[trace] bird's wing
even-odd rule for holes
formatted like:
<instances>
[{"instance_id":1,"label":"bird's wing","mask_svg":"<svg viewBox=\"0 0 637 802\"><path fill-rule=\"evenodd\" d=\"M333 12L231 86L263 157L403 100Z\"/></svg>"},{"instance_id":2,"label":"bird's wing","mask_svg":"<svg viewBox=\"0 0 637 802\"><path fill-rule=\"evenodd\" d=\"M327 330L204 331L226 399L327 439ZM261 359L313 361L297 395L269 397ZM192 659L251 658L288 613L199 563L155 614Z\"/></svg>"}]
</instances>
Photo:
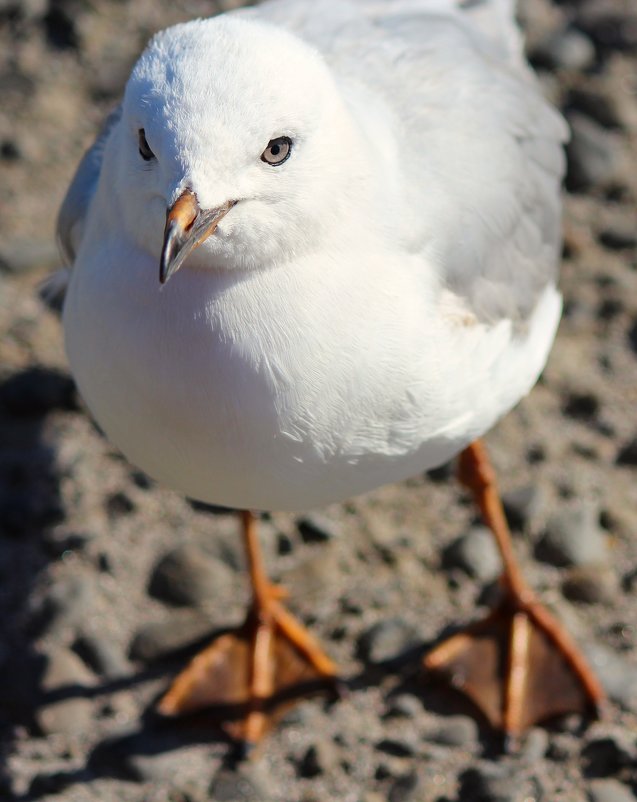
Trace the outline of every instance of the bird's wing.
<instances>
[{"instance_id":1,"label":"bird's wing","mask_svg":"<svg viewBox=\"0 0 637 802\"><path fill-rule=\"evenodd\" d=\"M367 102L363 125L377 143L380 160L384 161L388 193L384 203L400 209L397 235L409 251L425 253L427 263L436 265L441 283L459 312L486 323L506 318L524 324L547 285L556 282L561 241L560 187L564 169L563 145L568 131L562 117L546 103L522 54L521 37L514 20L512 0L397 0L391 3L368 0L329 0L317 5L294 0L272 0L261 8L273 21L290 26L324 53L344 87L361 83L382 100L376 111ZM327 13L327 3L335 12Z\"/></svg>"},{"instance_id":2,"label":"bird's wing","mask_svg":"<svg viewBox=\"0 0 637 802\"><path fill-rule=\"evenodd\" d=\"M87 212L96 189L100 173L105 144L113 128L121 116L121 103L109 115L103 125L95 141L84 155L78 166L59 211L57 223L57 238L64 261L69 267L73 264L79 243L81 239Z\"/></svg>"}]
</instances>

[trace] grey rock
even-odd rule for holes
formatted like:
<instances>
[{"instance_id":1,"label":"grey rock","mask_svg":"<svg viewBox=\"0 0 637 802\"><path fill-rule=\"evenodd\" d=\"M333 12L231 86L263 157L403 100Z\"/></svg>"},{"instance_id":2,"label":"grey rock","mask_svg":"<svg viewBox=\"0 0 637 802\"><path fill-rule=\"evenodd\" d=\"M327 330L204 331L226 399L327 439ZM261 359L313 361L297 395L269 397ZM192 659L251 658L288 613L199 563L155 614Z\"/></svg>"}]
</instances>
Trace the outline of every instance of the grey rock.
<instances>
[{"instance_id":1,"label":"grey rock","mask_svg":"<svg viewBox=\"0 0 637 802\"><path fill-rule=\"evenodd\" d=\"M446 746L454 746L468 748L475 745L478 739L478 727L476 721L468 716L459 715L447 718L437 729L427 735L427 740Z\"/></svg>"},{"instance_id":2,"label":"grey rock","mask_svg":"<svg viewBox=\"0 0 637 802\"><path fill-rule=\"evenodd\" d=\"M627 786L614 779L604 779L591 781L588 791L588 799L592 802L636 802L637 798L629 789Z\"/></svg>"},{"instance_id":3,"label":"grey rock","mask_svg":"<svg viewBox=\"0 0 637 802\"><path fill-rule=\"evenodd\" d=\"M416 750L414 742L404 738L384 738L376 743L375 748L382 753L396 757L410 757L414 755Z\"/></svg>"},{"instance_id":4,"label":"grey rock","mask_svg":"<svg viewBox=\"0 0 637 802\"><path fill-rule=\"evenodd\" d=\"M543 535L537 546L536 555L541 560L560 567L579 566L604 563L608 558L606 538L599 525L599 516L597 508L590 504L583 503L563 509L549 518Z\"/></svg>"},{"instance_id":5,"label":"grey rock","mask_svg":"<svg viewBox=\"0 0 637 802\"><path fill-rule=\"evenodd\" d=\"M633 765L635 757L629 750L614 737L608 736L589 741L581 750L581 761L585 775L589 777L607 777L618 774Z\"/></svg>"},{"instance_id":6,"label":"grey rock","mask_svg":"<svg viewBox=\"0 0 637 802\"><path fill-rule=\"evenodd\" d=\"M492 534L486 527L478 526L471 528L468 533L455 540L445 551L443 557L443 563L446 568L459 568L482 582L488 582L493 580L501 573L502 565L500 556Z\"/></svg>"},{"instance_id":7,"label":"grey rock","mask_svg":"<svg viewBox=\"0 0 637 802\"><path fill-rule=\"evenodd\" d=\"M339 750L333 742L327 739L322 739L317 741L309 747L299 762L298 771L299 776L305 778L312 778L323 774L331 776L338 766L339 762Z\"/></svg>"},{"instance_id":8,"label":"grey rock","mask_svg":"<svg viewBox=\"0 0 637 802\"><path fill-rule=\"evenodd\" d=\"M391 698L386 711L383 716L384 719L393 719L397 718L410 719L414 719L422 713L422 704L419 698L411 694L401 693Z\"/></svg>"},{"instance_id":9,"label":"grey rock","mask_svg":"<svg viewBox=\"0 0 637 802\"><path fill-rule=\"evenodd\" d=\"M422 796L422 784L416 772L410 772L395 780L389 789L387 798L388 802L415 802Z\"/></svg>"},{"instance_id":10,"label":"grey rock","mask_svg":"<svg viewBox=\"0 0 637 802\"><path fill-rule=\"evenodd\" d=\"M571 569L562 584L562 593L568 600L589 604L612 604L620 586L616 575L610 566L586 565Z\"/></svg>"},{"instance_id":11,"label":"grey rock","mask_svg":"<svg viewBox=\"0 0 637 802\"><path fill-rule=\"evenodd\" d=\"M619 450L616 460L617 464L624 466L637 467L637 436L623 445Z\"/></svg>"},{"instance_id":12,"label":"grey rock","mask_svg":"<svg viewBox=\"0 0 637 802\"><path fill-rule=\"evenodd\" d=\"M216 775L210 787L210 797L216 802L267 802L272 798L263 780L252 767L248 768L243 766L236 771L224 768Z\"/></svg>"},{"instance_id":13,"label":"grey rock","mask_svg":"<svg viewBox=\"0 0 637 802\"><path fill-rule=\"evenodd\" d=\"M77 655L65 648L60 647L50 650L41 685L44 695L44 705L37 711L36 718L39 727L43 734L48 735L56 734L79 735L88 731L94 724L94 705L92 700L82 696L82 688L88 688L94 684L94 677ZM61 699L55 700L56 694L60 695ZM66 689L69 697L64 698ZM47 700L53 696L53 701Z\"/></svg>"},{"instance_id":14,"label":"grey rock","mask_svg":"<svg viewBox=\"0 0 637 802\"><path fill-rule=\"evenodd\" d=\"M149 585L149 593L156 598L174 605L197 606L222 598L233 580L233 575L229 568L219 560L214 559L193 545L183 545L165 554L158 562L152 574Z\"/></svg>"},{"instance_id":15,"label":"grey rock","mask_svg":"<svg viewBox=\"0 0 637 802\"><path fill-rule=\"evenodd\" d=\"M514 529L523 530L535 520L541 513L545 502L544 495L536 485L527 485L507 492L502 495L502 500L509 525Z\"/></svg>"},{"instance_id":16,"label":"grey rock","mask_svg":"<svg viewBox=\"0 0 637 802\"><path fill-rule=\"evenodd\" d=\"M534 764L545 756L549 747L549 737L546 730L539 728L534 728L528 732L520 748L519 754L520 758L530 764Z\"/></svg>"},{"instance_id":17,"label":"grey rock","mask_svg":"<svg viewBox=\"0 0 637 802\"><path fill-rule=\"evenodd\" d=\"M215 624L207 617L191 611L181 611L173 613L168 619L158 622L153 622L142 625L134 635L129 650L129 655L132 660L146 662L151 662L165 657L187 646L209 634L215 628Z\"/></svg>"},{"instance_id":18,"label":"grey rock","mask_svg":"<svg viewBox=\"0 0 637 802\"><path fill-rule=\"evenodd\" d=\"M67 627L72 628L83 622L85 618L95 604L96 595L94 578L82 574L71 575L59 580L49 588L42 600L37 613L37 618L42 630L46 632L58 632Z\"/></svg>"},{"instance_id":19,"label":"grey rock","mask_svg":"<svg viewBox=\"0 0 637 802\"><path fill-rule=\"evenodd\" d=\"M578 71L583 70L591 66L595 60L595 48L590 38L582 32L575 29L566 29L555 32L537 45L532 55L533 61L542 65L554 68Z\"/></svg>"},{"instance_id":20,"label":"grey rock","mask_svg":"<svg viewBox=\"0 0 637 802\"><path fill-rule=\"evenodd\" d=\"M460 776L460 791L459 798L460 802L523 802L523 800L540 798L542 793L538 780L534 777L525 777L518 774L512 775L509 768L496 764L489 764L468 769Z\"/></svg>"},{"instance_id":21,"label":"grey rock","mask_svg":"<svg viewBox=\"0 0 637 802\"><path fill-rule=\"evenodd\" d=\"M303 542L307 544L328 542L338 536L338 524L323 515L317 514L312 514L304 516L297 521L297 528Z\"/></svg>"},{"instance_id":22,"label":"grey rock","mask_svg":"<svg viewBox=\"0 0 637 802\"><path fill-rule=\"evenodd\" d=\"M20 239L1 243L0 248L0 273L21 274L37 270L48 271L60 266L61 260L53 240Z\"/></svg>"},{"instance_id":23,"label":"grey rock","mask_svg":"<svg viewBox=\"0 0 637 802\"><path fill-rule=\"evenodd\" d=\"M620 172L620 153L616 140L612 134L586 116L579 113L570 113L567 118L571 128L571 139L567 146L568 169L566 181L567 188L571 191L579 192L593 188L604 188L617 179Z\"/></svg>"},{"instance_id":24,"label":"grey rock","mask_svg":"<svg viewBox=\"0 0 637 802\"><path fill-rule=\"evenodd\" d=\"M610 699L625 709L637 713L637 675L632 661L623 657L602 645L594 643L585 643L583 646L586 656Z\"/></svg>"},{"instance_id":25,"label":"grey rock","mask_svg":"<svg viewBox=\"0 0 637 802\"><path fill-rule=\"evenodd\" d=\"M111 679L123 676L128 673L130 666L119 644L106 633L94 634L82 634L75 642L73 646L74 650L84 661L94 671L99 675Z\"/></svg>"},{"instance_id":26,"label":"grey rock","mask_svg":"<svg viewBox=\"0 0 637 802\"><path fill-rule=\"evenodd\" d=\"M414 628L398 618L378 622L372 626L361 635L358 642L358 654L364 661L375 664L393 661L398 659L412 648L416 646L419 641L418 635Z\"/></svg>"},{"instance_id":27,"label":"grey rock","mask_svg":"<svg viewBox=\"0 0 637 802\"><path fill-rule=\"evenodd\" d=\"M599 242L608 249L618 251L629 250L637 247L637 231L634 222L628 220L623 223L617 222L603 229L599 235Z\"/></svg>"}]
</instances>

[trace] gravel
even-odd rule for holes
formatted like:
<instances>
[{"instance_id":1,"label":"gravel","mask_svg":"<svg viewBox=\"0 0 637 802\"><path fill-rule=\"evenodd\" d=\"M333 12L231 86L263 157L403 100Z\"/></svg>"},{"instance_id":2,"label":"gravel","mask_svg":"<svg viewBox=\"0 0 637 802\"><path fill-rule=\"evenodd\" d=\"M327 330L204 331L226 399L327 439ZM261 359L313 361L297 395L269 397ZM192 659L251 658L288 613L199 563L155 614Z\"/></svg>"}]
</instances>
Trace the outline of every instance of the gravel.
<instances>
[{"instance_id":1,"label":"gravel","mask_svg":"<svg viewBox=\"0 0 637 802\"><path fill-rule=\"evenodd\" d=\"M559 802L628 802L636 799L637 663L635 604L637 589L637 433L634 420L637 355L637 66L635 10L624 0L518 1L542 85L572 122L565 214L566 243L561 280L566 312L541 383L487 438L526 577L582 644L610 697L602 721L577 716L530 730L514 754L502 755L500 740L462 699L422 674L421 653L447 627L476 619L499 566L492 538L475 524L477 512L455 480L455 463L328 509L268 517L259 524L268 568L290 591L289 605L341 667L345 690L336 701L320 694L292 708L249 762L240 763L212 720L159 721L153 705L198 644L243 620L248 595L237 519L230 511L182 499L126 463L90 422L68 372L59 321L39 300L39 284L59 263L53 232L55 214L75 166L105 115L118 100L127 70L150 34L163 26L222 7L211 0L185 0L127 3L120 0L0 0L0 162L4 203L0 204L0 797L3 802L102 802L233 802L342 799L348 802L458 802L544 800Z\"/></svg>"}]
</instances>

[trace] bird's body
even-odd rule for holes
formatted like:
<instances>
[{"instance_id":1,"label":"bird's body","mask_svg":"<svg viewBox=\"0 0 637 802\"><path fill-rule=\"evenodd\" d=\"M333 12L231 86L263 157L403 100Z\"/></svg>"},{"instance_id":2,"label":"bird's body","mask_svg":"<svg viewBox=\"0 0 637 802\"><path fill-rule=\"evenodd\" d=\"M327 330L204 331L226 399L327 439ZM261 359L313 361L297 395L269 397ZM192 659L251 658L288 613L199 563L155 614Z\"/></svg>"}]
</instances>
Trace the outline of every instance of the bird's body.
<instances>
[{"instance_id":1,"label":"bird's body","mask_svg":"<svg viewBox=\"0 0 637 802\"><path fill-rule=\"evenodd\" d=\"M123 105L80 170L61 216L63 240L76 258L64 311L67 352L83 395L100 425L130 460L164 483L200 500L244 508L302 509L342 499L438 465L484 433L531 388L545 363L560 315L561 299L555 285L559 252L559 190L564 124L544 103L523 61L506 1L469 4L465 12L449 0L395 3L272 1L253 11L178 26L157 37L134 70ZM161 287L156 276L165 213L186 186L192 187L202 208L238 201L170 282ZM252 164L270 138L289 133L295 143L289 159L281 168ZM145 130L155 163L140 162L135 136Z\"/></svg>"}]
</instances>

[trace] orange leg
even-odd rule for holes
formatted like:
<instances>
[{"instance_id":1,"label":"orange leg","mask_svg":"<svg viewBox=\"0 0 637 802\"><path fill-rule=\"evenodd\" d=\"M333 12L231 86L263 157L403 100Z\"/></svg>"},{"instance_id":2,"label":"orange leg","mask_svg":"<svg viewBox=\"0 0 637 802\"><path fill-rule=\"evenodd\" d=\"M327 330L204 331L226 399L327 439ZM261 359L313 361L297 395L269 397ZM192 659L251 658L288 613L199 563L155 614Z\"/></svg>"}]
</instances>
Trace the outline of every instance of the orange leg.
<instances>
[{"instance_id":1,"label":"orange leg","mask_svg":"<svg viewBox=\"0 0 637 802\"><path fill-rule=\"evenodd\" d=\"M294 697L289 691L302 684L318 680L336 681L336 667L305 627L281 604L286 592L269 582L265 571L258 539L256 518L248 511L240 514L254 600L244 623L238 630L220 636L194 659L177 677L168 691L159 702L159 712L170 717L207 708L234 709L234 714L219 722L223 729L232 737L250 747L258 743L281 712L288 707Z\"/></svg>"},{"instance_id":2,"label":"orange leg","mask_svg":"<svg viewBox=\"0 0 637 802\"><path fill-rule=\"evenodd\" d=\"M448 677L454 686L468 695L494 726L503 730L506 736L514 738L539 721L567 712L583 712L591 706L599 710L605 697L599 681L564 628L540 603L524 580L514 553L510 534L496 484L495 475L482 442L477 440L460 454L459 479L471 490L486 523L492 531L503 561L502 583L505 597L489 616L444 641L425 656L425 668Z\"/></svg>"}]
</instances>

